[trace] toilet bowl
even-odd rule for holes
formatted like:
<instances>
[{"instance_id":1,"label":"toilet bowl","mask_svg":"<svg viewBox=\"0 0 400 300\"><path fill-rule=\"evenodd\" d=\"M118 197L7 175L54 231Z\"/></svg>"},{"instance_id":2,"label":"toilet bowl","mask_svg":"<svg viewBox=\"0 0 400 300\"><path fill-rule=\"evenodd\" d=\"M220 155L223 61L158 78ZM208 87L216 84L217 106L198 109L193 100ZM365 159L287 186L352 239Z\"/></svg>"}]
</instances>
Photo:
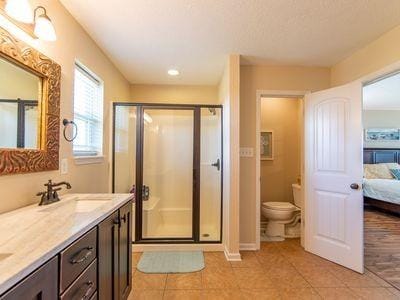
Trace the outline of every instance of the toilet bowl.
<instances>
[{"instance_id":1,"label":"toilet bowl","mask_svg":"<svg viewBox=\"0 0 400 300\"><path fill-rule=\"evenodd\" d=\"M294 204L287 202L264 202L261 209L263 215L268 221L266 232L267 236L274 237L292 237L290 238L300 237L301 206L302 199L301 198L301 186L297 184L292 184L293 195L294 199Z\"/></svg>"}]
</instances>

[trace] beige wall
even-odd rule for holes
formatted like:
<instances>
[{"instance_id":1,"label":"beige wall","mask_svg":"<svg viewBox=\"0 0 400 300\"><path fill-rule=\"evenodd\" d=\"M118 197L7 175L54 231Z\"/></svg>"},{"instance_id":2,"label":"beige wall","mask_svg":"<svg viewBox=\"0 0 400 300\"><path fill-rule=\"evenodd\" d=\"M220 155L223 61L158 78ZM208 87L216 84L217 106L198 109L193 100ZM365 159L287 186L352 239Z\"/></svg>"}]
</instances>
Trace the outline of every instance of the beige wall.
<instances>
[{"instance_id":1,"label":"beige wall","mask_svg":"<svg viewBox=\"0 0 400 300\"><path fill-rule=\"evenodd\" d=\"M109 184L108 176L109 162L109 123L110 119L109 102L129 98L129 84L100 49L58 1L44 1L31 1L35 4L44 4L55 26L58 38L56 42L33 41L11 26L4 29L15 32L20 38L25 36L25 41L33 45L40 51L60 64L62 68L61 95L61 118L73 118L73 71L75 58L77 59L98 75L104 82L104 93L105 99L104 122L105 133L104 150L106 158L104 163L80 166L75 165L72 156L72 144L68 143L60 136L61 145L60 152L60 158L68 158L69 166L69 174L60 176L59 171L35 173L22 175L0 176L0 213L40 201L34 194L44 189L43 184L50 178L56 181L63 180L69 181L72 185L72 192L107 192Z\"/></svg>"},{"instance_id":2,"label":"beige wall","mask_svg":"<svg viewBox=\"0 0 400 300\"><path fill-rule=\"evenodd\" d=\"M358 51L357 51L331 68L331 85L334 86L340 85L346 83L383 68L393 63L400 61L400 26L398 26L383 35L379 38Z\"/></svg>"},{"instance_id":3,"label":"beige wall","mask_svg":"<svg viewBox=\"0 0 400 300\"><path fill-rule=\"evenodd\" d=\"M261 101L261 130L273 130L274 160L262 160L260 164L261 188L261 202L293 202L292 188L291 185L296 182L301 173L301 131L302 129L300 117L301 100L290 98L263 98Z\"/></svg>"},{"instance_id":4,"label":"beige wall","mask_svg":"<svg viewBox=\"0 0 400 300\"><path fill-rule=\"evenodd\" d=\"M400 110L393 110L389 111L385 110L363 110L363 125L364 129L373 128L400 128ZM396 148L400 147L400 141L364 141L364 147L373 148Z\"/></svg>"},{"instance_id":5,"label":"beige wall","mask_svg":"<svg viewBox=\"0 0 400 300\"><path fill-rule=\"evenodd\" d=\"M256 93L260 90L278 90L315 91L325 89L330 87L330 72L329 68L308 67L290 67L268 66L251 66L245 65L241 66L240 77L240 146L255 148L256 142L255 138L256 126ZM249 158L241 158L240 163L240 243L247 244L255 243L256 237L255 221L256 193L256 180L255 176L256 168L255 157Z\"/></svg>"},{"instance_id":6,"label":"beige wall","mask_svg":"<svg viewBox=\"0 0 400 300\"><path fill-rule=\"evenodd\" d=\"M216 86L176 85L148 85L142 84L140 85L131 85L129 100L134 102L157 103L187 104L214 104L219 103L218 91L218 87Z\"/></svg>"}]
</instances>

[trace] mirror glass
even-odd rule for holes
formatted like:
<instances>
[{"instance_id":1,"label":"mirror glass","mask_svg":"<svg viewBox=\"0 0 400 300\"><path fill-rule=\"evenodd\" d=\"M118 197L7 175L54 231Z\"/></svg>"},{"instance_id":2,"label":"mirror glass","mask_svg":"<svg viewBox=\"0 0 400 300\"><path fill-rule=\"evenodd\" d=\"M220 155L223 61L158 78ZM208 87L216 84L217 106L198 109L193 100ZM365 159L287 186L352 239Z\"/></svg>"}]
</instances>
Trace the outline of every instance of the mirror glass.
<instances>
[{"instance_id":1,"label":"mirror glass","mask_svg":"<svg viewBox=\"0 0 400 300\"><path fill-rule=\"evenodd\" d=\"M1 57L0 58L0 148L15 148L40 149L40 102L41 96L40 94L42 81L40 77Z\"/></svg>"}]
</instances>

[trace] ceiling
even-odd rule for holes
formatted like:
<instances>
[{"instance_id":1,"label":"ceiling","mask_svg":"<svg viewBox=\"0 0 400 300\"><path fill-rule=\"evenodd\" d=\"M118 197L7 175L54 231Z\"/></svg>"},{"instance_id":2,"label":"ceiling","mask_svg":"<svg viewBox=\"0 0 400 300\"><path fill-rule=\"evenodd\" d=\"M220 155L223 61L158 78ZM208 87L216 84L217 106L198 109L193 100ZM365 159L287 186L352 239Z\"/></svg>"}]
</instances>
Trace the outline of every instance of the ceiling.
<instances>
[{"instance_id":1,"label":"ceiling","mask_svg":"<svg viewBox=\"0 0 400 300\"><path fill-rule=\"evenodd\" d=\"M87 0L60 0L63 4L105 52L131 83L166 84L217 84L221 78L227 53L235 53L243 55L243 64L303 65L308 66L330 66L338 62L356 50L364 46L400 23L400 0L394 0L167 0L117 0L109 1ZM177 68L181 74L173 79L166 73L169 68Z\"/></svg>"},{"instance_id":2,"label":"ceiling","mask_svg":"<svg viewBox=\"0 0 400 300\"><path fill-rule=\"evenodd\" d=\"M363 105L365 110L400 110L400 73L388 77L364 87L363 92Z\"/></svg>"}]
</instances>

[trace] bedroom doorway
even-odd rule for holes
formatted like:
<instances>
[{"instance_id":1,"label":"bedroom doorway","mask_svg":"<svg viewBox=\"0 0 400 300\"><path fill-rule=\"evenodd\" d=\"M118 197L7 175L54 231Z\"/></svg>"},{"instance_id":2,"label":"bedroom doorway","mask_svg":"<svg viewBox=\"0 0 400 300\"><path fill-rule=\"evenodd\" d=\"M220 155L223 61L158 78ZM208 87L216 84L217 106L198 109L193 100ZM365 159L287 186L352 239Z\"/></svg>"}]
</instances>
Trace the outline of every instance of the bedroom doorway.
<instances>
[{"instance_id":1,"label":"bedroom doorway","mask_svg":"<svg viewBox=\"0 0 400 300\"><path fill-rule=\"evenodd\" d=\"M363 182L364 204L364 260L366 269L384 279L400 290L400 273L398 269L400 262L400 215L400 123L400 71L398 71L369 82L363 86L363 127L364 131L363 148L364 177Z\"/></svg>"}]
</instances>

